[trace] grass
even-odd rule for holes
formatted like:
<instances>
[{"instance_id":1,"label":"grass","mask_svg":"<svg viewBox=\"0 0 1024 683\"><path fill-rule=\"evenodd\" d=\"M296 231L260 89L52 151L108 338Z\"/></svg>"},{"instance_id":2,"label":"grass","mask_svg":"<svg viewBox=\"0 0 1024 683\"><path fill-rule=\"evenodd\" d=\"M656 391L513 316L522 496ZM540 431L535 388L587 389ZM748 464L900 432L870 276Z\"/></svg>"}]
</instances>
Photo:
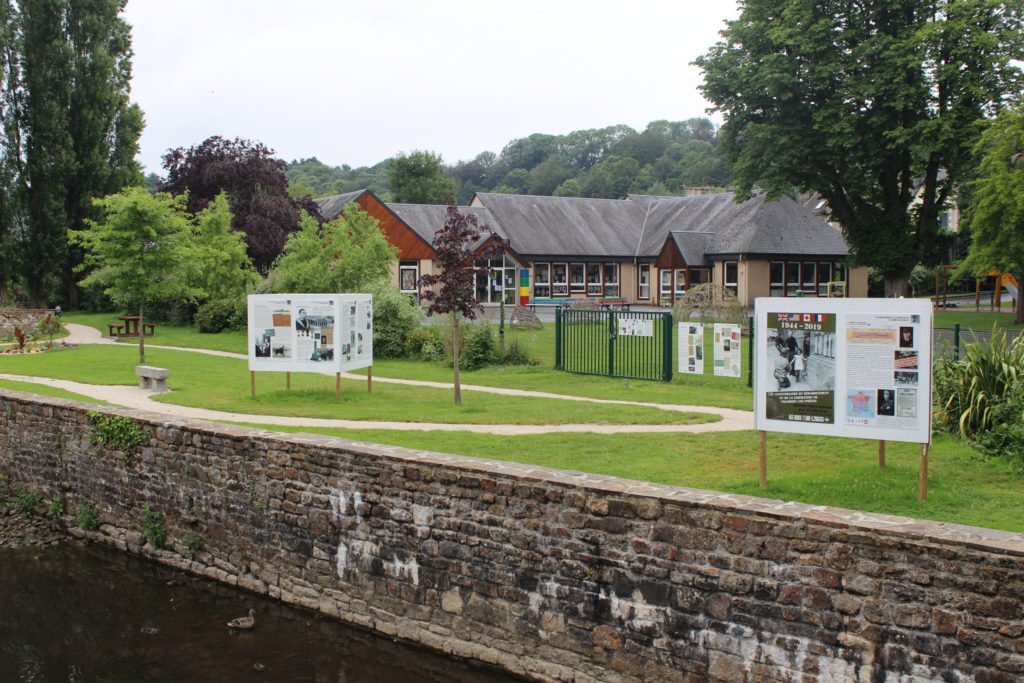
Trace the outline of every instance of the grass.
<instances>
[{"instance_id":1,"label":"grass","mask_svg":"<svg viewBox=\"0 0 1024 683\"><path fill-rule=\"evenodd\" d=\"M758 487L758 439L755 431L700 434L631 434L627 435L555 434L509 437L457 432L408 432L274 427L277 431L317 433L362 441L615 476L630 479L942 521L1024 532L1024 491L1020 476L1002 461L981 459L967 444L944 435L937 436L929 452L930 484L928 500L922 504L917 501L919 445L889 442L886 469L878 469L876 441L770 433L768 457L769 486L765 491Z\"/></svg>"},{"instance_id":2,"label":"grass","mask_svg":"<svg viewBox=\"0 0 1024 683\"><path fill-rule=\"evenodd\" d=\"M952 328L954 324L960 324L962 332L970 330L985 332L990 332L994 325L1007 330L1019 330L1024 329L1024 325L1015 323L1012 307L1004 305L1004 313L967 310L938 310L934 312L934 326L938 328Z\"/></svg>"},{"instance_id":3,"label":"grass","mask_svg":"<svg viewBox=\"0 0 1024 683\"><path fill-rule=\"evenodd\" d=\"M46 396L69 399L97 404L106 404L105 401L57 388L39 384L1 379L0 380L0 388L23 392L33 393Z\"/></svg>"},{"instance_id":4,"label":"grass","mask_svg":"<svg viewBox=\"0 0 1024 683\"><path fill-rule=\"evenodd\" d=\"M681 413L636 406L607 405L556 399L515 397L476 393L467 394L461 407L453 406L451 390L376 383L368 394L364 380L343 380L340 402L334 399L334 376L293 374L291 391L285 390L285 377L278 373L257 374L257 398L251 398L246 360L203 355L180 351L153 349L147 351L147 362L171 370L169 385L175 392L157 397L158 401L201 408L240 413L346 419L479 424L553 424L586 423L625 424L697 423L718 420L714 415ZM116 346L84 346L71 352L15 357L3 367L8 373L67 379L90 384L135 384L135 349Z\"/></svg>"},{"instance_id":5,"label":"grass","mask_svg":"<svg viewBox=\"0 0 1024 683\"><path fill-rule=\"evenodd\" d=\"M157 323L155 335L145 339L146 344L190 348L197 348L240 353L246 353L247 333L243 330L230 331L213 334L202 334L193 326L179 326L162 323ZM118 322L118 313L97 313L76 312L64 314L63 322L86 325L100 331L103 335L107 335L109 324ZM138 347L138 338L117 340L126 345Z\"/></svg>"}]
</instances>

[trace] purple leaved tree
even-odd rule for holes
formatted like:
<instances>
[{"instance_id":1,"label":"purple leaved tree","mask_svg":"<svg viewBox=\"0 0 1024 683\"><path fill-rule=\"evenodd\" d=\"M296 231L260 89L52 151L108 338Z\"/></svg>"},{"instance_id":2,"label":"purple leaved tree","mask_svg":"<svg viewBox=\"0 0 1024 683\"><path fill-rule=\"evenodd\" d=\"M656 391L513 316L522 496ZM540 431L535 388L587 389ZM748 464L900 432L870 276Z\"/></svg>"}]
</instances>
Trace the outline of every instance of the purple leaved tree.
<instances>
[{"instance_id":1,"label":"purple leaved tree","mask_svg":"<svg viewBox=\"0 0 1024 683\"><path fill-rule=\"evenodd\" d=\"M473 320L482 309L480 302L475 298L475 276L479 269L475 265L474 245L480 240L482 233L491 231L486 225L480 226L475 216L461 213L450 199L445 224L434 236L435 261L441 268L441 273L420 276L419 283L424 289L423 298L430 303L428 312L448 315L451 328L454 377L454 403L461 406L460 370L461 334L460 316Z\"/></svg>"}]
</instances>

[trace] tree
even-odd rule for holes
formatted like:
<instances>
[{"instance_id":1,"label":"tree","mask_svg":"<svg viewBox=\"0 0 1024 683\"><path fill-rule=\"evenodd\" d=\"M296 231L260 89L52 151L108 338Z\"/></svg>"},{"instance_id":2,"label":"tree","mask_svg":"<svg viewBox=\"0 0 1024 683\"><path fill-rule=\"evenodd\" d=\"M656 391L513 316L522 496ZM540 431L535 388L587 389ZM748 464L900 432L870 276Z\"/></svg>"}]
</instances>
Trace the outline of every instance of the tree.
<instances>
[{"instance_id":1,"label":"tree","mask_svg":"<svg viewBox=\"0 0 1024 683\"><path fill-rule=\"evenodd\" d=\"M435 263L441 268L440 274L428 274L420 276L419 285L424 288L423 299L429 302L428 312L449 316L452 339L454 405L461 405L460 366L461 340L461 317L474 319L481 306L475 295L475 257L472 247L481 237L481 232L489 232L488 226L480 226L475 215L462 213L453 205L448 205L444 226L434 234Z\"/></svg>"},{"instance_id":2,"label":"tree","mask_svg":"<svg viewBox=\"0 0 1024 683\"><path fill-rule=\"evenodd\" d=\"M447 176L441 156L428 151L414 151L409 154L400 153L387 163L388 178L394 201L399 203L436 204L444 203L447 196L456 192L455 182Z\"/></svg>"},{"instance_id":3,"label":"tree","mask_svg":"<svg viewBox=\"0 0 1024 683\"><path fill-rule=\"evenodd\" d=\"M145 364L144 326L145 304L159 297L166 297L180 287L173 281L173 274L180 261L181 240L190 227L185 211L185 198L164 193L153 195L144 187L133 187L94 201L94 205L102 212L101 220L87 220L85 229L68 231L69 240L83 248L86 257L80 271L92 271L80 281L82 285L99 284L115 303L125 309L137 308L139 317L139 363Z\"/></svg>"},{"instance_id":4,"label":"tree","mask_svg":"<svg viewBox=\"0 0 1024 683\"><path fill-rule=\"evenodd\" d=\"M179 270L179 278L187 297L196 302L216 301L243 295L259 281L259 276L252 268L252 262L247 254L243 236L231 230L232 217L226 195L221 193L195 218L195 222L183 237Z\"/></svg>"},{"instance_id":5,"label":"tree","mask_svg":"<svg viewBox=\"0 0 1024 683\"><path fill-rule=\"evenodd\" d=\"M168 174L160 190L176 195L187 194L188 211L198 213L223 192L227 193L233 217L232 228L245 235L248 252L258 270L268 268L281 253L288 236L299 228L300 211L305 210L318 219L321 215L310 199L294 199L289 195L284 161L273 158L273 151L260 143L238 138L231 141L214 135L195 147L171 149L163 157L163 165Z\"/></svg>"},{"instance_id":6,"label":"tree","mask_svg":"<svg viewBox=\"0 0 1024 683\"><path fill-rule=\"evenodd\" d=\"M873 266L885 274L887 295L906 295L909 274L915 264L932 255L939 229L938 219L971 165L971 150L980 135L981 120L1021 86L1021 70L1011 61L1022 57L1022 4L1007 0L868 0L860 3L795 0L747 0L738 19L729 23L720 42L696 62L704 72L703 94L727 120L721 132L740 199L747 198L758 184L774 197L794 189L819 192L827 201L833 218L841 224L856 264Z\"/></svg>"},{"instance_id":7,"label":"tree","mask_svg":"<svg viewBox=\"0 0 1024 683\"><path fill-rule=\"evenodd\" d=\"M320 292L359 292L376 280L387 278L397 256L397 250L390 245L375 219L352 202L335 220L322 225L309 214L303 214L300 229L291 235L280 258L276 261L265 285L265 290L273 292L315 293Z\"/></svg>"},{"instance_id":8,"label":"tree","mask_svg":"<svg viewBox=\"0 0 1024 683\"><path fill-rule=\"evenodd\" d=\"M981 158L977 178L972 184L972 199L965 221L970 231L972 241L965 265L980 276L993 269L1008 272L1014 276L1018 283L1015 318L1017 323L1024 323L1024 297L1020 291L1024 281L1024 108L1014 110L1002 110L982 136L976 148Z\"/></svg>"}]
</instances>

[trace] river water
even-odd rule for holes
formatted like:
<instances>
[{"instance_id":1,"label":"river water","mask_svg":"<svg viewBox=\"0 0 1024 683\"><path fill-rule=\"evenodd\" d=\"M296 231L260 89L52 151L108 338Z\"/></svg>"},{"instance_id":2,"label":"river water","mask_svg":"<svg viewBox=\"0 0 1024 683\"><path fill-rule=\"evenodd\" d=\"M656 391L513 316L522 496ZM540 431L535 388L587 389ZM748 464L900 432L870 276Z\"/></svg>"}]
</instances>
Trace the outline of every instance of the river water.
<instances>
[{"instance_id":1,"label":"river water","mask_svg":"<svg viewBox=\"0 0 1024 683\"><path fill-rule=\"evenodd\" d=\"M510 683L518 679L364 632L312 613L104 548L63 543L47 549L0 550L0 682L53 683L73 682L134 683L195 681L353 683ZM255 609L256 625L252 631L230 631L225 624L234 617L245 616L250 608Z\"/></svg>"}]
</instances>

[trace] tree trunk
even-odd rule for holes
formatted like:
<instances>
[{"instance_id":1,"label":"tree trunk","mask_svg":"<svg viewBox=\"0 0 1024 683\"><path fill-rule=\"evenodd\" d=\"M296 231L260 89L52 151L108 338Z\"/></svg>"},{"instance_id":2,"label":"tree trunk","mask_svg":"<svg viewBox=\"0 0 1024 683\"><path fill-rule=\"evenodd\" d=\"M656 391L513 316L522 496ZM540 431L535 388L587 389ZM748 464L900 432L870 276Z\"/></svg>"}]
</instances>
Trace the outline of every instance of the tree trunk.
<instances>
[{"instance_id":1,"label":"tree trunk","mask_svg":"<svg viewBox=\"0 0 1024 683\"><path fill-rule=\"evenodd\" d=\"M1015 312L1015 323L1020 324L1024 324L1024 298L1022 290L1024 287L1024 271L1016 271L1014 275L1017 282L1017 288Z\"/></svg>"},{"instance_id":2,"label":"tree trunk","mask_svg":"<svg viewBox=\"0 0 1024 683\"><path fill-rule=\"evenodd\" d=\"M909 276L905 275L885 275L885 294L886 298L902 298L910 296L910 289Z\"/></svg>"},{"instance_id":3,"label":"tree trunk","mask_svg":"<svg viewBox=\"0 0 1024 683\"><path fill-rule=\"evenodd\" d=\"M454 402L456 406L461 406L460 367L460 329L458 313L453 312L451 317L452 331L452 346L454 377L453 381L454 393Z\"/></svg>"},{"instance_id":4,"label":"tree trunk","mask_svg":"<svg viewBox=\"0 0 1024 683\"><path fill-rule=\"evenodd\" d=\"M145 365L145 356L144 333L144 311L143 304L140 302L138 327L139 339L139 350L140 358L139 365Z\"/></svg>"}]
</instances>

